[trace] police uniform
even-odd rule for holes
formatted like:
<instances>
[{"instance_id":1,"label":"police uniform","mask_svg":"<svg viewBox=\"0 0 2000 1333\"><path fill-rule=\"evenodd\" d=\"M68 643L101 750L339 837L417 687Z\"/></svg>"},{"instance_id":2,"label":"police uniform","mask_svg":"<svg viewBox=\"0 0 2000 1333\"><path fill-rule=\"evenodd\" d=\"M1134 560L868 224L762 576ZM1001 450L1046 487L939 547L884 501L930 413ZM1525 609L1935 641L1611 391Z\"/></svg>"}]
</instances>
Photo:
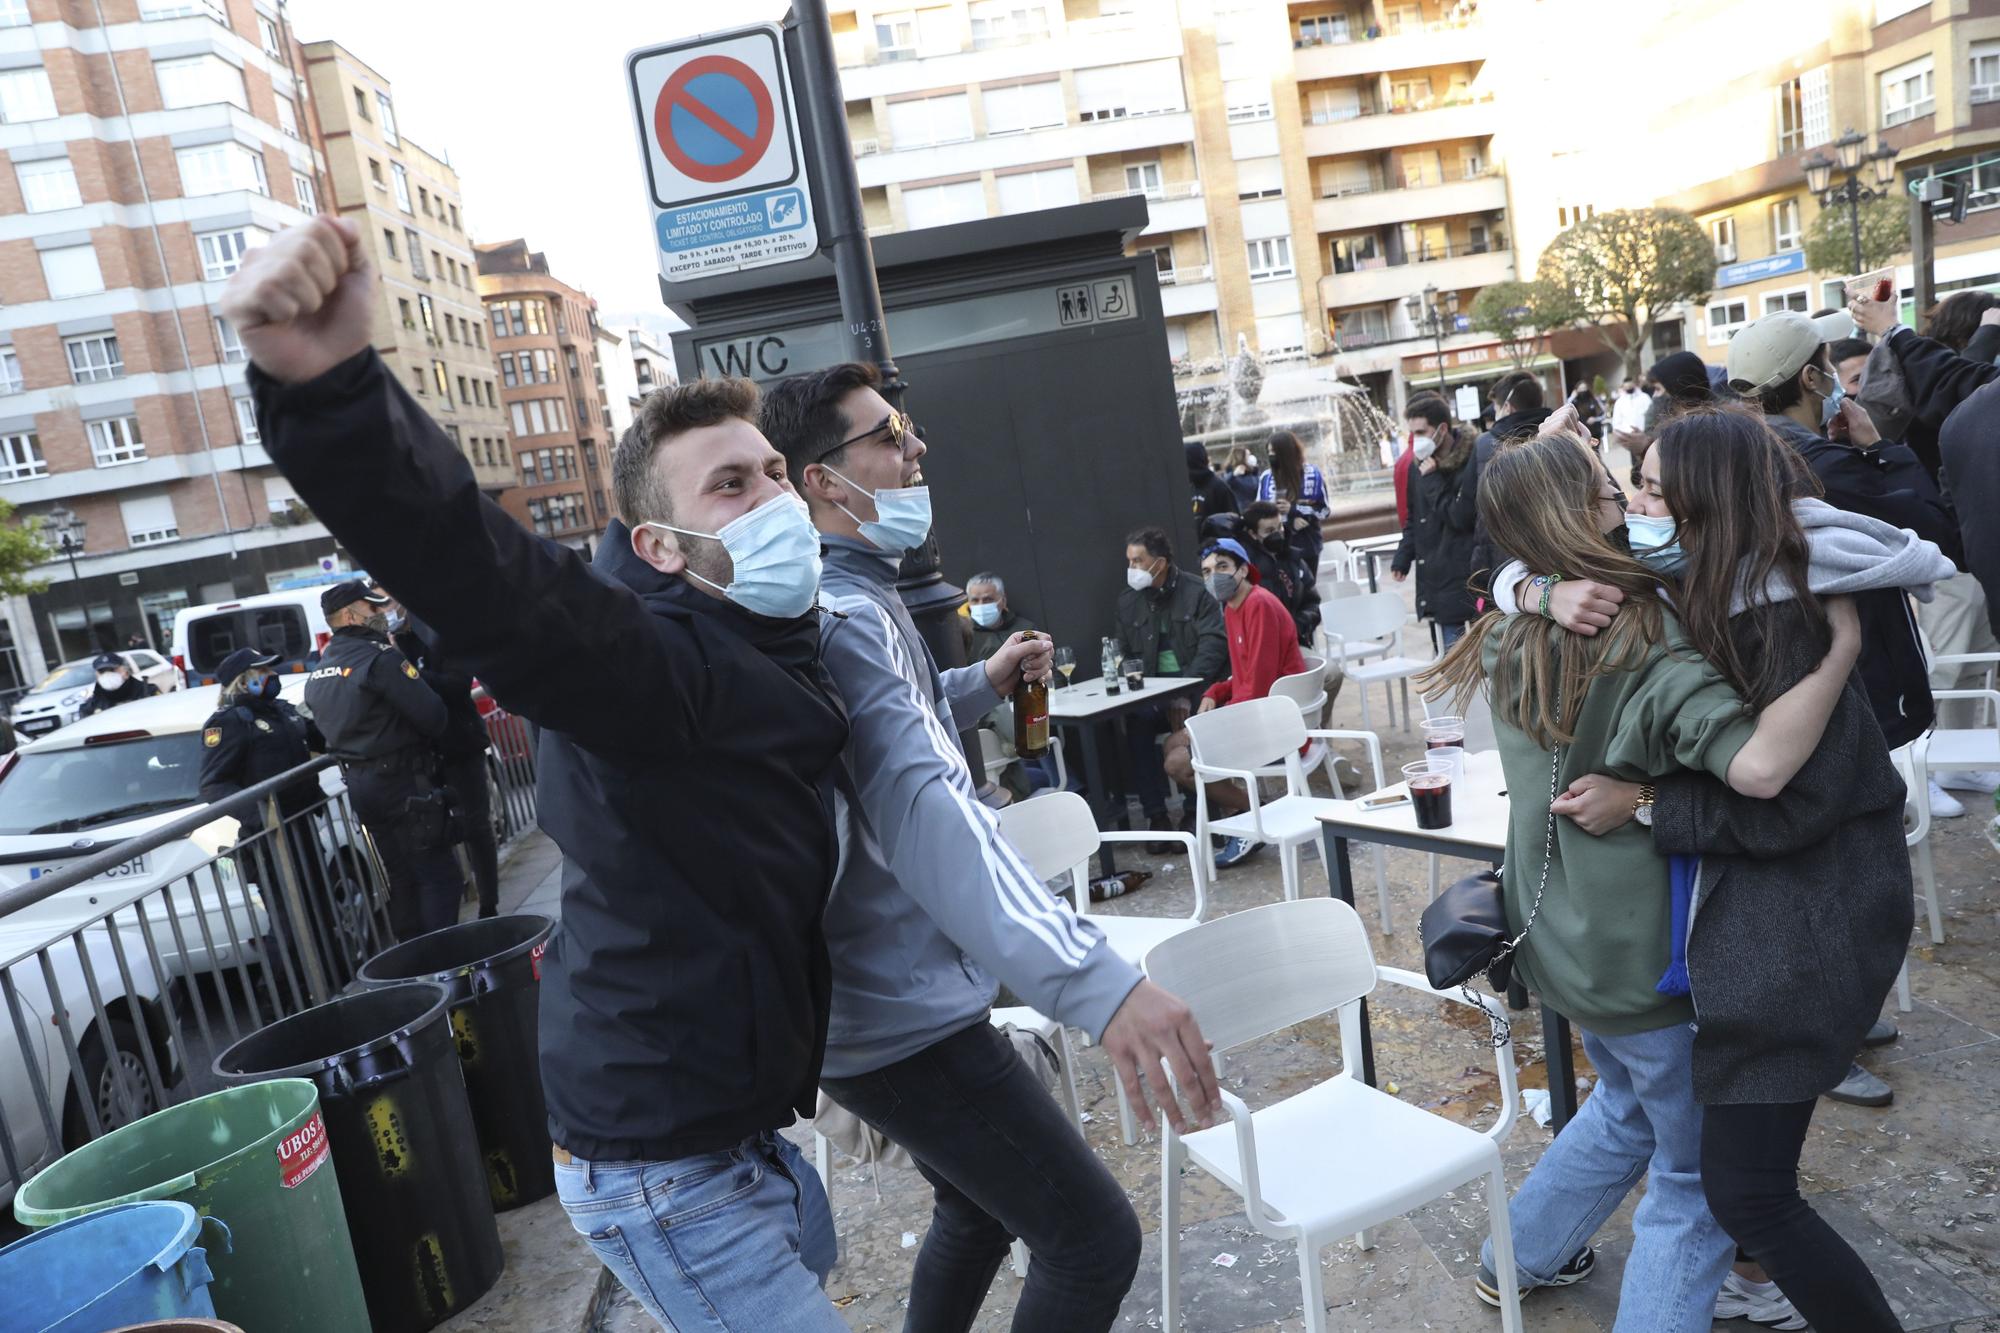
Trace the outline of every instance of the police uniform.
<instances>
[{"instance_id":1,"label":"police uniform","mask_svg":"<svg viewBox=\"0 0 2000 1333\"><path fill-rule=\"evenodd\" d=\"M399 940L454 924L464 884L448 840L448 810L442 790L433 783L434 741L445 732L448 719L444 703L385 634L355 625L335 629L306 685L306 703L331 752L340 757L353 807L372 838L390 882L390 923ZM381 606L388 601L355 580L331 586L322 596L322 609L329 615L359 601Z\"/></svg>"},{"instance_id":2,"label":"police uniform","mask_svg":"<svg viewBox=\"0 0 2000 1333\"><path fill-rule=\"evenodd\" d=\"M80 719L122 704L160 694L159 688L131 673L116 690L106 690L101 683L94 686L91 694L79 708L78 715ZM100 673L123 669L130 672L130 665L121 655L107 651L93 661L93 671Z\"/></svg>"}]
</instances>

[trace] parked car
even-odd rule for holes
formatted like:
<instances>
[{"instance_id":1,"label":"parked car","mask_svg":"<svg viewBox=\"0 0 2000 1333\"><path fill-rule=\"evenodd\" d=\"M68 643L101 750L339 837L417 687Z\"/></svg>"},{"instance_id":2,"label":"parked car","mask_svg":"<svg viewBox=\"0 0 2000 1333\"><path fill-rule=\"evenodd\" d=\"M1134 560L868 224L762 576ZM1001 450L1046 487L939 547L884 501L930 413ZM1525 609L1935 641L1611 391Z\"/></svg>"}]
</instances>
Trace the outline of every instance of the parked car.
<instances>
[{"instance_id":1,"label":"parked car","mask_svg":"<svg viewBox=\"0 0 2000 1333\"><path fill-rule=\"evenodd\" d=\"M63 663L13 704L10 723L20 742L48 734L75 721L79 710L95 688L94 656ZM183 680L173 664L159 654L147 649L131 649L119 653L136 675L166 693L180 689Z\"/></svg>"},{"instance_id":2,"label":"parked car","mask_svg":"<svg viewBox=\"0 0 2000 1333\"><path fill-rule=\"evenodd\" d=\"M310 586L180 609L175 615L170 653L189 686L227 683L218 681L213 673L231 652L246 646L281 658L273 669L282 674L301 674L310 669L330 638L330 631L320 607L321 586Z\"/></svg>"}]
</instances>

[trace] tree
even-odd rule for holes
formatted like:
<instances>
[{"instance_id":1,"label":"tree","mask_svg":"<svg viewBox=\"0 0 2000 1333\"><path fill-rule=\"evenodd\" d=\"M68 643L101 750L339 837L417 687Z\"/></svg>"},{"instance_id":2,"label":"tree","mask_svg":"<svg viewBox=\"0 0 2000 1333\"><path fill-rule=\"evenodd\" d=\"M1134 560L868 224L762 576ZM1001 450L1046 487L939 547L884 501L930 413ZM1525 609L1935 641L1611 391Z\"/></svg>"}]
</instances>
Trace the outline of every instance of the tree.
<instances>
[{"instance_id":1,"label":"tree","mask_svg":"<svg viewBox=\"0 0 2000 1333\"><path fill-rule=\"evenodd\" d=\"M1867 202L1860 207L1861 265L1855 270L1853 233L1849 210L1844 204L1822 209L1807 230L1805 241L1806 265L1812 271L1835 274L1855 274L1881 268L1910 250L1908 200L1894 196Z\"/></svg>"},{"instance_id":2,"label":"tree","mask_svg":"<svg viewBox=\"0 0 2000 1333\"><path fill-rule=\"evenodd\" d=\"M1627 375L1635 377L1657 320L1677 304L1702 302L1712 289L1716 265L1713 249L1705 232L1690 214L1678 209L1646 208L1610 212L1586 218L1559 234L1544 251L1537 275L1573 301L1579 322L1594 331L1607 348L1621 355Z\"/></svg>"},{"instance_id":3,"label":"tree","mask_svg":"<svg viewBox=\"0 0 2000 1333\"><path fill-rule=\"evenodd\" d=\"M1517 370L1523 368L1539 349L1545 335L1577 323L1578 311L1566 292L1550 283L1539 281L1507 281L1486 286L1475 300L1470 313L1473 329L1495 335Z\"/></svg>"},{"instance_id":4,"label":"tree","mask_svg":"<svg viewBox=\"0 0 2000 1333\"><path fill-rule=\"evenodd\" d=\"M46 590L46 581L29 578L27 573L52 559L55 553L41 538L41 519L32 517L20 523L11 522L15 507L0 499L0 594L12 596L35 594Z\"/></svg>"}]
</instances>

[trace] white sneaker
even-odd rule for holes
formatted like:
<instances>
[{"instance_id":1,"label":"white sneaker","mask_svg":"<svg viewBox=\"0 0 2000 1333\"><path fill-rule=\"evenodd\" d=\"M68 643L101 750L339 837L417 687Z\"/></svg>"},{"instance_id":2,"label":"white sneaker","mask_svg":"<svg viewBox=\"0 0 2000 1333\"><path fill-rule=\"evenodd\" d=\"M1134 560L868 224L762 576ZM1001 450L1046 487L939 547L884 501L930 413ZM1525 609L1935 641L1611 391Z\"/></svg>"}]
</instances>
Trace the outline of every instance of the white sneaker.
<instances>
[{"instance_id":1,"label":"white sneaker","mask_svg":"<svg viewBox=\"0 0 2000 1333\"><path fill-rule=\"evenodd\" d=\"M1948 789L1989 795L2000 789L2000 771L1986 770L1943 771L1938 778L1939 785Z\"/></svg>"},{"instance_id":2,"label":"white sneaker","mask_svg":"<svg viewBox=\"0 0 2000 1333\"><path fill-rule=\"evenodd\" d=\"M1961 802L1947 793L1934 779L1928 785L1930 812L1934 818L1952 818L1962 816L1965 812L1965 808Z\"/></svg>"},{"instance_id":3,"label":"white sneaker","mask_svg":"<svg viewBox=\"0 0 2000 1333\"><path fill-rule=\"evenodd\" d=\"M1714 1317L1718 1320L1745 1318L1754 1323L1780 1330L1804 1330L1807 1324L1774 1282L1752 1282L1730 1269L1716 1298Z\"/></svg>"}]
</instances>

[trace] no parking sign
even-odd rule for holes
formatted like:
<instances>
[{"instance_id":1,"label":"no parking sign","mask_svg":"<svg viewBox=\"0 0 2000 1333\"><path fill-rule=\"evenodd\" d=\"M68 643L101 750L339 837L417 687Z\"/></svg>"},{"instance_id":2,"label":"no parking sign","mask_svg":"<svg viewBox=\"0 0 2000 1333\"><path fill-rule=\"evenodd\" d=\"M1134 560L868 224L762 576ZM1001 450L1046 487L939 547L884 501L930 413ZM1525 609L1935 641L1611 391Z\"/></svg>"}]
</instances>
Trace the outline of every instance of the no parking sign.
<instances>
[{"instance_id":1,"label":"no parking sign","mask_svg":"<svg viewBox=\"0 0 2000 1333\"><path fill-rule=\"evenodd\" d=\"M807 258L819 248L797 118L779 27L766 24L635 50L625 59L664 278L675 281Z\"/></svg>"}]
</instances>

